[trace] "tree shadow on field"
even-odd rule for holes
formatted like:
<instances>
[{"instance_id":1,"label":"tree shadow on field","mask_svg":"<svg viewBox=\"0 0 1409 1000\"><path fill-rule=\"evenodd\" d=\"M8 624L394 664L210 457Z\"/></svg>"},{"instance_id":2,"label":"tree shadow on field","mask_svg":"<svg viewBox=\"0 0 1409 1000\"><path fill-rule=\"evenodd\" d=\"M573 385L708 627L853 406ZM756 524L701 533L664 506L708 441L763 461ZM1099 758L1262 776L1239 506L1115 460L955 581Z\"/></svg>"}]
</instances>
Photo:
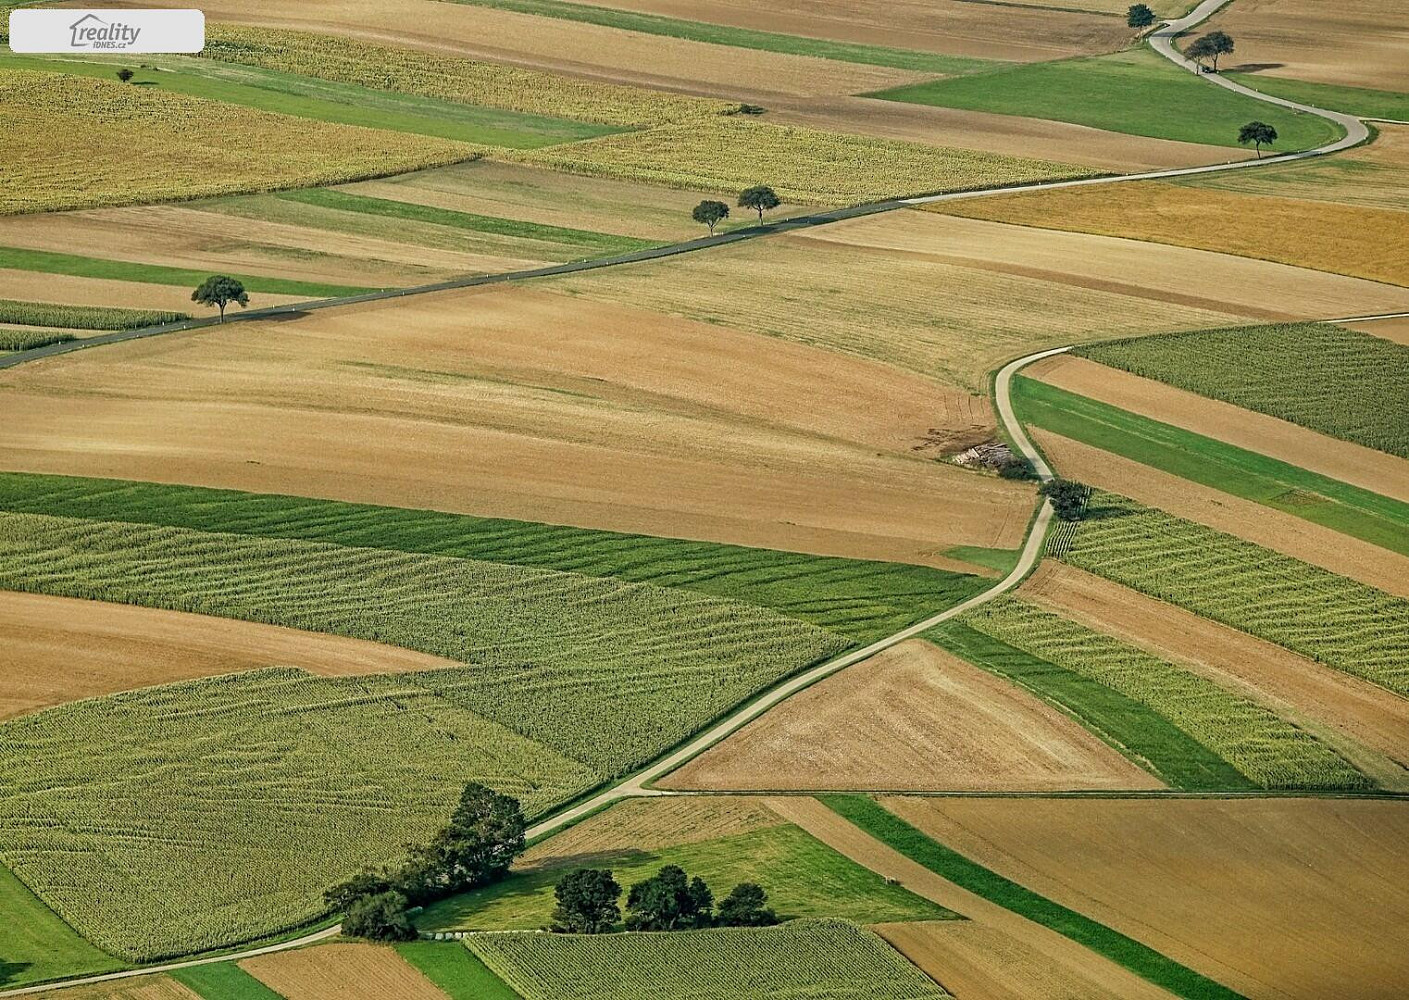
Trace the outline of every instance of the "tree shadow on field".
<instances>
[{"instance_id":1,"label":"tree shadow on field","mask_svg":"<svg viewBox=\"0 0 1409 1000\"><path fill-rule=\"evenodd\" d=\"M1115 519L1131 516L1136 516L1141 512L1121 506L1103 503L1094 499L1089 501L1081 520L1089 521Z\"/></svg>"},{"instance_id":2,"label":"tree shadow on field","mask_svg":"<svg viewBox=\"0 0 1409 1000\"><path fill-rule=\"evenodd\" d=\"M1224 72L1247 73L1255 73L1282 68L1286 65L1282 63L1246 63L1233 66L1228 66L1224 68Z\"/></svg>"},{"instance_id":3,"label":"tree shadow on field","mask_svg":"<svg viewBox=\"0 0 1409 1000\"><path fill-rule=\"evenodd\" d=\"M12 962L0 961L0 986L7 985L19 977L21 973L30 968L31 963L21 962Z\"/></svg>"}]
</instances>

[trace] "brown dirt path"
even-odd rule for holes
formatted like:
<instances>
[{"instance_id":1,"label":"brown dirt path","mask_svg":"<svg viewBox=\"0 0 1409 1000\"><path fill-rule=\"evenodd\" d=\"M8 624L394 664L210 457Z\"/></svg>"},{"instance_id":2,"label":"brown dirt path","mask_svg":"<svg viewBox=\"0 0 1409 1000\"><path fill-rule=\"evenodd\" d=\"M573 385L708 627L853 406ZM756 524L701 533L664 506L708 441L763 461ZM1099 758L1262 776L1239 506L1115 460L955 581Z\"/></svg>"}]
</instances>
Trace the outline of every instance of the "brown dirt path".
<instances>
[{"instance_id":1,"label":"brown dirt path","mask_svg":"<svg viewBox=\"0 0 1409 1000\"><path fill-rule=\"evenodd\" d=\"M766 801L770 808L842 854L885 877L894 878L911 891L959 913L980 926L1017 943L1015 947L1041 965L1059 968L1061 979L1083 983L1083 997L1118 997L1122 1000L1169 1000L1169 994L1064 936L951 883L870 836L816 800L805 797L772 797ZM990 975L979 962L970 974L971 996L986 997ZM1000 971L992 975L1001 983L1008 980L1011 973ZM962 999L957 982L952 985Z\"/></svg>"}]
</instances>

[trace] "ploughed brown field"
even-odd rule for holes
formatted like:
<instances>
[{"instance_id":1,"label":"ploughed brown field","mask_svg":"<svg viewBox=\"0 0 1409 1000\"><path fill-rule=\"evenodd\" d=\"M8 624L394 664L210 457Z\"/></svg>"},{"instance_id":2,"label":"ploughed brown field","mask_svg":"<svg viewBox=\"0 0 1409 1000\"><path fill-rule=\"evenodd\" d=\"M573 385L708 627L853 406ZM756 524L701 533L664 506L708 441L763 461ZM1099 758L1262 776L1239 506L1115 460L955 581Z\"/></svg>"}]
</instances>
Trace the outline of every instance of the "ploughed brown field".
<instances>
[{"instance_id":1,"label":"ploughed brown field","mask_svg":"<svg viewBox=\"0 0 1409 1000\"><path fill-rule=\"evenodd\" d=\"M1032 487L974 474L934 460L937 440L955 449L993 433L987 402L885 365L626 307L516 286L448 293L312 313L294 320L243 323L121 344L26 365L11 374L0 410L0 465L16 471L55 472L299 494L837 554L955 565L938 553L955 544L1014 548L1022 537L1032 504Z\"/></svg>"},{"instance_id":2,"label":"ploughed brown field","mask_svg":"<svg viewBox=\"0 0 1409 1000\"><path fill-rule=\"evenodd\" d=\"M239 966L288 1000L382 1000L393 997L403 1000L448 1000L447 995L389 946L362 944L330 944L254 957L239 962Z\"/></svg>"},{"instance_id":3,"label":"ploughed brown field","mask_svg":"<svg viewBox=\"0 0 1409 1000\"><path fill-rule=\"evenodd\" d=\"M162 975L152 975L117 981L68 988L49 994L59 1000L201 1000L198 994L172 978Z\"/></svg>"},{"instance_id":4,"label":"ploughed brown field","mask_svg":"<svg viewBox=\"0 0 1409 1000\"><path fill-rule=\"evenodd\" d=\"M1039 800L888 798L885 806L965 856L1059 903L1091 917L1254 999L1281 998L1384 1000L1401 996L1409 975L1409 951L1403 947L1403 929L1409 925L1409 804L1397 801L1310 799Z\"/></svg>"},{"instance_id":5,"label":"ploughed brown field","mask_svg":"<svg viewBox=\"0 0 1409 1000\"><path fill-rule=\"evenodd\" d=\"M688 790L987 790L1022 791L1107 788L1158 788L1164 786L1066 716L1022 690L922 640L910 640L807 688L658 783L661 787Z\"/></svg>"},{"instance_id":6,"label":"ploughed brown field","mask_svg":"<svg viewBox=\"0 0 1409 1000\"><path fill-rule=\"evenodd\" d=\"M274 666L292 666L325 676L334 676L423 670L457 665L440 658L382 644L241 621L95 601L0 591L0 720L54 704L170 682Z\"/></svg>"}]
</instances>

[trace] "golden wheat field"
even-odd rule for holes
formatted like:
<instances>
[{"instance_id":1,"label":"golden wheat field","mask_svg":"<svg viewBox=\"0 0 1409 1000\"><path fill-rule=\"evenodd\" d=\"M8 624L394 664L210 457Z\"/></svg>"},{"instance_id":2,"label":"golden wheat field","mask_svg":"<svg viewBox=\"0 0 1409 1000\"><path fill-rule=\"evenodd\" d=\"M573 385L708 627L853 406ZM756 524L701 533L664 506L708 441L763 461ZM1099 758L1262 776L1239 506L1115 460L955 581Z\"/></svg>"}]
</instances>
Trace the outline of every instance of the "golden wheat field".
<instances>
[{"instance_id":1,"label":"golden wheat field","mask_svg":"<svg viewBox=\"0 0 1409 1000\"><path fill-rule=\"evenodd\" d=\"M476 147L447 140L320 122L243 108L234 117L216 114L224 106L180 95L91 78L21 71L0 71L0 119L5 122L5 183L0 186L0 214L118 205L354 180L469 159L479 154ZM71 140L76 133L84 136L84 155L75 157Z\"/></svg>"}]
</instances>

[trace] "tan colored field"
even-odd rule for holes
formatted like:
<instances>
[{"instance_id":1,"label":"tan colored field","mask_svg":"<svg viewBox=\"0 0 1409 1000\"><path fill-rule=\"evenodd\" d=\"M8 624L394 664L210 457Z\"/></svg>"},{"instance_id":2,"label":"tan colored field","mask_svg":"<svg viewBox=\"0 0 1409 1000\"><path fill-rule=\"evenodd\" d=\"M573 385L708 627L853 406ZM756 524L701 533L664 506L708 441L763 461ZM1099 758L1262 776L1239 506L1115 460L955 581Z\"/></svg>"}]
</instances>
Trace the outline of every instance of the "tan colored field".
<instances>
[{"instance_id":1,"label":"tan colored field","mask_svg":"<svg viewBox=\"0 0 1409 1000\"><path fill-rule=\"evenodd\" d=\"M1290 514L1203 485L1040 429L1032 434L1060 475L1122 494L1176 515L1246 539L1267 548L1409 599L1409 559L1383 548Z\"/></svg>"},{"instance_id":2,"label":"tan colored field","mask_svg":"<svg viewBox=\"0 0 1409 1000\"><path fill-rule=\"evenodd\" d=\"M191 291L188 287L73 276L0 268L0 298L79 305L171 310L196 315L214 314L214 310L208 310L191 302ZM283 304L305 300L307 296L272 295L265 293L251 293L251 307Z\"/></svg>"},{"instance_id":3,"label":"tan colored field","mask_svg":"<svg viewBox=\"0 0 1409 1000\"><path fill-rule=\"evenodd\" d=\"M1346 324L1351 329L1377 336L1402 344L1409 345L1409 318Z\"/></svg>"},{"instance_id":4,"label":"tan colored field","mask_svg":"<svg viewBox=\"0 0 1409 1000\"><path fill-rule=\"evenodd\" d=\"M1256 1000L1342 996L1378 1000L1400 997L1409 978L1409 951L1402 947L1404 927L1409 926L1409 805L1404 802L1324 799L1027 800L891 798L883 803L909 822L986 867L1132 937Z\"/></svg>"},{"instance_id":5,"label":"tan colored field","mask_svg":"<svg viewBox=\"0 0 1409 1000\"><path fill-rule=\"evenodd\" d=\"M0 591L0 720L54 704L197 677L218 675L271 666L294 666L326 677L434 669L457 664L440 658L380 644L253 623L118 604Z\"/></svg>"},{"instance_id":6,"label":"tan colored field","mask_svg":"<svg viewBox=\"0 0 1409 1000\"><path fill-rule=\"evenodd\" d=\"M1064 564L1047 559L1021 589L1025 597L1096 630L1115 635L1174 663L1182 664L1266 706L1322 739L1385 787L1409 792L1409 772L1401 762L1409 762L1409 701L1386 690L1268 643Z\"/></svg>"},{"instance_id":7,"label":"tan colored field","mask_svg":"<svg viewBox=\"0 0 1409 1000\"><path fill-rule=\"evenodd\" d=\"M199 995L184 985L165 975L151 975L59 990L51 995L61 1000L201 1000Z\"/></svg>"},{"instance_id":8,"label":"tan colored field","mask_svg":"<svg viewBox=\"0 0 1409 1000\"><path fill-rule=\"evenodd\" d=\"M1015 547L1031 512L1031 489L929 460L923 447L933 428L961 443L992 433L986 402L886 366L647 312L517 286L480 289L313 313L293 321L242 324L120 344L25 366L10 375L0 403L0 462L5 468L228 487L465 512L819 552L955 565L938 553L955 544Z\"/></svg>"},{"instance_id":9,"label":"tan colored field","mask_svg":"<svg viewBox=\"0 0 1409 1000\"><path fill-rule=\"evenodd\" d=\"M1268 66L1258 71L1269 75L1382 90L1409 91L1409 60L1405 59L1405 40L1409 33L1409 9L1399 0L1240 0L1217 14L1205 27L1225 31L1237 39L1236 66Z\"/></svg>"},{"instance_id":10,"label":"tan colored field","mask_svg":"<svg viewBox=\"0 0 1409 1000\"><path fill-rule=\"evenodd\" d=\"M1087 788L1158 788L1163 786L1066 716L1022 690L922 640L910 640L804 690L658 783L661 787L690 790L1053 790Z\"/></svg>"},{"instance_id":11,"label":"tan colored field","mask_svg":"<svg viewBox=\"0 0 1409 1000\"><path fill-rule=\"evenodd\" d=\"M840 853L883 876L896 879L907 889L965 916L988 937L1000 941L1005 949L1041 967L1051 969L1058 982L1079 984L1077 995L1082 1000L1109 997L1125 1000L1171 1000L1168 993L1074 941L954 884L867 834L813 798L794 796L767 798L768 807ZM989 965L997 959L980 957L961 972L972 987L968 997L1002 997L1001 989L1012 982L1013 970ZM1008 800L1017 807L1037 800ZM951 985L941 976L941 984Z\"/></svg>"},{"instance_id":12,"label":"tan colored field","mask_svg":"<svg viewBox=\"0 0 1409 1000\"><path fill-rule=\"evenodd\" d=\"M773 32L989 59L1039 61L1117 50L1125 46L1134 34L1121 20L1055 9L1035 8L1031 14L1017 18L1001 7L951 0L787 0L761 5L745 0L612 0L595 5Z\"/></svg>"},{"instance_id":13,"label":"tan colored field","mask_svg":"<svg viewBox=\"0 0 1409 1000\"><path fill-rule=\"evenodd\" d=\"M1222 252L1409 286L1409 212L1149 182L1052 191L952 203L941 210L966 217L1134 239ZM1377 234L1373 241L1363 238L1368 231Z\"/></svg>"},{"instance_id":14,"label":"tan colored field","mask_svg":"<svg viewBox=\"0 0 1409 1000\"><path fill-rule=\"evenodd\" d=\"M1041 361L1024 370L1022 374L1101 402L1292 464L1365 489L1409 503L1409 462L1272 417L1199 395L1080 357L1065 355Z\"/></svg>"},{"instance_id":15,"label":"tan colored field","mask_svg":"<svg viewBox=\"0 0 1409 1000\"><path fill-rule=\"evenodd\" d=\"M448 1000L447 995L390 947L368 944L329 944L254 957L238 962L239 966L288 1000L384 1000L394 997L398 1000Z\"/></svg>"}]
</instances>

